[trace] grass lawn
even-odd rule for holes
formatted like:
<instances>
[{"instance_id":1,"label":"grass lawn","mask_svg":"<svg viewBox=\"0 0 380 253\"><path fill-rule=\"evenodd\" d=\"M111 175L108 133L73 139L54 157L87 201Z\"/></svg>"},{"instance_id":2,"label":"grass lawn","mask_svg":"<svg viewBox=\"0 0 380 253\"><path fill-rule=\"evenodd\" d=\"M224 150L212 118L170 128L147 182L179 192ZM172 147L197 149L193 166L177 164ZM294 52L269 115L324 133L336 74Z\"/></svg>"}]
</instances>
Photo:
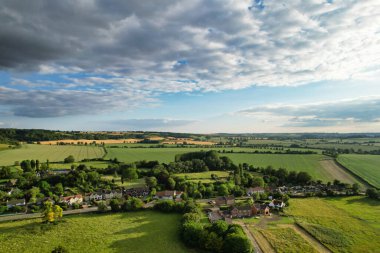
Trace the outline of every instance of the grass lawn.
<instances>
[{"instance_id":1,"label":"grass lawn","mask_svg":"<svg viewBox=\"0 0 380 253\"><path fill-rule=\"evenodd\" d=\"M102 176L103 179L111 180L114 179L115 184L121 186L123 186L128 189L129 188L142 187L146 186L145 181L145 179L143 178L138 179L129 181L124 180L124 184L121 183L121 179L118 175L118 177L115 177L111 175L106 175L108 176Z\"/></svg>"},{"instance_id":2,"label":"grass lawn","mask_svg":"<svg viewBox=\"0 0 380 253\"><path fill-rule=\"evenodd\" d=\"M28 144L21 147L22 148L14 149L4 150L0 152L0 165L13 165L15 161L29 160L34 159L34 160L38 159L41 163L47 160L47 159L51 162L56 162L63 161L68 155L73 155L76 161L78 161L87 158L101 158L104 154L104 149L100 147L90 146L81 146L61 145L63 146L55 145L48 145Z\"/></svg>"},{"instance_id":3,"label":"grass lawn","mask_svg":"<svg viewBox=\"0 0 380 253\"><path fill-rule=\"evenodd\" d=\"M215 174L216 175L220 178L225 178L229 176L229 172L227 171L207 171L207 172L189 173L179 173L174 175L180 177L181 177L189 179L211 179L211 174Z\"/></svg>"},{"instance_id":4,"label":"grass lawn","mask_svg":"<svg viewBox=\"0 0 380 253\"><path fill-rule=\"evenodd\" d=\"M0 252L51 252L54 247L61 245L67 248L69 252L124 252L143 253L147 252L164 253L195 253L195 251L188 249L181 243L178 232L180 221L180 215L174 214L166 214L150 211L143 211L143 212L112 214L88 214L76 215L64 217L64 222L56 226L52 225L50 230L46 231L41 230L41 225L38 220L29 220L13 222L0 223Z\"/></svg>"},{"instance_id":5,"label":"grass lawn","mask_svg":"<svg viewBox=\"0 0 380 253\"><path fill-rule=\"evenodd\" d=\"M338 198L334 200L328 199L311 198L303 199L290 199L290 206L286 209L286 213L293 216L296 222L327 247L334 252L377 252L380 247L380 242L378 239L380 235L380 230L375 228L379 226L372 223L377 223L380 216L378 205L373 206L373 202L365 200L365 197L355 197L353 198ZM365 210L361 216L360 209Z\"/></svg>"},{"instance_id":6,"label":"grass lawn","mask_svg":"<svg viewBox=\"0 0 380 253\"><path fill-rule=\"evenodd\" d=\"M337 161L357 175L359 176L369 183L380 189L380 155L364 155L346 154L344 155L339 155Z\"/></svg>"},{"instance_id":7,"label":"grass lawn","mask_svg":"<svg viewBox=\"0 0 380 253\"><path fill-rule=\"evenodd\" d=\"M306 252L310 253L317 252L314 248L291 228L269 228L271 229L261 230L260 231L266 239L269 242L276 252L280 253L297 252Z\"/></svg>"}]
</instances>

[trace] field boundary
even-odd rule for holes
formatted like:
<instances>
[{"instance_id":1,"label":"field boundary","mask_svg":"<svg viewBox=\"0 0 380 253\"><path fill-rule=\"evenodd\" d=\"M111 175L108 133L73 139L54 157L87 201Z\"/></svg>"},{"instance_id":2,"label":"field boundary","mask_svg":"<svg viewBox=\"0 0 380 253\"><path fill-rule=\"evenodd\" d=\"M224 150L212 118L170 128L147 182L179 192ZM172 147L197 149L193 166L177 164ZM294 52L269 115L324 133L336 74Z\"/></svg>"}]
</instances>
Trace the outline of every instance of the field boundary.
<instances>
[{"instance_id":1,"label":"field boundary","mask_svg":"<svg viewBox=\"0 0 380 253\"><path fill-rule=\"evenodd\" d=\"M322 248L323 248L328 252L333 252L330 249L319 240L315 237L308 231L298 222L295 222L294 224L295 228L296 228L300 229L297 231L304 233L304 235L309 236L307 237L312 238L322 246Z\"/></svg>"},{"instance_id":2,"label":"field boundary","mask_svg":"<svg viewBox=\"0 0 380 253\"><path fill-rule=\"evenodd\" d=\"M337 166L338 166L350 174L354 177L360 182L367 188L373 188L378 189L380 188L376 187L352 171L340 163L339 162L335 157L334 159L333 159Z\"/></svg>"}]
</instances>

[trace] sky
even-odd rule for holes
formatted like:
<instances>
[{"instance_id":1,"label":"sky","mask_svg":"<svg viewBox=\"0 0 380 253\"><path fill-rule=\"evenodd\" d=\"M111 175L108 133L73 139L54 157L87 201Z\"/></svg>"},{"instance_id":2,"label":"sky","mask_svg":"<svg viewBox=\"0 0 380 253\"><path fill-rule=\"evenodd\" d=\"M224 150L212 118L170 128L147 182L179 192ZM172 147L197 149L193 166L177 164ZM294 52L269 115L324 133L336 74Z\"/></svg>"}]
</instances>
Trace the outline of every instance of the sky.
<instances>
[{"instance_id":1,"label":"sky","mask_svg":"<svg viewBox=\"0 0 380 253\"><path fill-rule=\"evenodd\" d=\"M59 1L41 0L28 1L14 0L0 0L0 128L33 128L59 130L116 131L138 130L201 133L342 132L380 132L380 0L353 1L349 0L289 0L285 1L265 0L178 0L127 0L63 0Z\"/></svg>"}]
</instances>

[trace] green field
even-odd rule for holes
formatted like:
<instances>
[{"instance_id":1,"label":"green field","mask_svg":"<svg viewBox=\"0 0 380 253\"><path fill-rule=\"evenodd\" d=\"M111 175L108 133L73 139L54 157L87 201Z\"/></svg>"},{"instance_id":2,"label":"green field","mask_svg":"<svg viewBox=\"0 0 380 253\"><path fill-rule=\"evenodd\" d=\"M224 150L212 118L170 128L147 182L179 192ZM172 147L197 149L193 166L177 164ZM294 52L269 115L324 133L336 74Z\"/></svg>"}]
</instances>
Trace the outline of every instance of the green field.
<instances>
[{"instance_id":1,"label":"green field","mask_svg":"<svg viewBox=\"0 0 380 253\"><path fill-rule=\"evenodd\" d=\"M0 165L13 165L15 161L20 161L28 159L37 159L41 161L46 161L48 158L50 162L55 162L62 161L68 156L72 154L77 161L88 158L100 158L104 155L104 151L102 147L89 146L61 145L63 146L55 145L49 145L27 144L18 149L12 149L0 151Z\"/></svg>"},{"instance_id":2,"label":"green field","mask_svg":"<svg viewBox=\"0 0 380 253\"><path fill-rule=\"evenodd\" d=\"M111 175L105 175L107 176L102 176L102 178L110 181L113 179L115 184L121 186L123 186L128 189L131 188L140 187L144 187L146 186L145 181L145 179L143 178L132 180L124 180L124 184L122 184L121 179L121 177L119 176L116 177Z\"/></svg>"},{"instance_id":3,"label":"green field","mask_svg":"<svg viewBox=\"0 0 380 253\"><path fill-rule=\"evenodd\" d=\"M319 179L325 181L331 181L334 179L327 169L323 167L319 162L326 158L322 155L304 155L270 154L226 154L236 163L247 163L256 167L264 167L271 166L274 168L285 168L289 171L303 171L307 172L315 179Z\"/></svg>"},{"instance_id":4,"label":"green field","mask_svg":"<svg viewBox=\"0 0 380 253\"><path fill-rule=\"evenodd\" d=\"M7 144L0 144L0 151L6 150L9 149L9 145Z\"/></svg>"},{"instance_id":5,"label":"green field","mask_svg":"<svg viewBox=\"0 0 380 253\"><path fill-rule=\"evenodd\" d=\"M317 253L317 251L306 241L291 228L269 228L271 229L261 230L260 231L276 252L281 253L296 252L300 252Z\"/></svg>"},{"instance_id":6,"label":"green field","mask_svg":"<svg viewBox=\"0 0 380 253\"><path fill-rule=\"evenodd\" d=\"M253 152L257 151L262 152L268 151L275 152L283 152L283 150L266 149L248 148L233 147L219 148L202 148L188 147L182 148L175 147L171 148L107 148L107 152L106 159L111 159L116 158L120 161L125 162L131 162L145 160L156 160L162 163L166 163L173 162L176 154L181 154L191 152L195 152L203 150L205 151L212 150L221 151L220 156L230 155L230 151L237 152ZM299 149L290 149L293 150L301 150ZM138 145L136 144L130 144L133 145Z\"/></svg>"},{"instance_id":7,"label":"green field","mask_svg":"<svg viewBox=\"0 0 380 253\"><path fill-rule=\"evenodd\" d=\"M229 172L227 171L207 171L207 172L189 173L181 173L175 174L175 176L180 177L186 178L191 180L194 179L211 179L211 175L214 174L218 176L220 178L225 178L229 176Z\"/></svg>"},{"instance_id":8,"label":"green field","mask_svg":"<svg viewBox=\"0 0 380 253\"><path fill-rule=\"evenodd\" d=\"M380 241L378 240L380 233L378 226L380 214L380 205L363 197L344 197L346 198L326 199L313 198L303 199L291 199L290 205L285 212L295 218L295 221L329 249L334 252L377 252L380 247Z\"/></svg>"},{"instance_id":9,"label":"green field","mask_svg":"<svg viewBox=\"0 0 380 253\"><path fill-rule=\"evenodd\" d=\"M126 252L143 253L147 252L164 253L194 253L195 251L186 248L180 241L178 232L180 221L180 215L174 214L166 214L150 211L115 214L88 214L76 215L64 217L64 221L57 225L50 226L50 230L46 231L41 230L41 223L37 220L29 220L13 222L0 223L0 252L51 252L54 247L61 245L65 247L70 252Z\"/></svg>"},{"instance_id":10,"label":"green field","mask_svg":"<svg viewBox=\"0 0 380 253\"><path fill-rule=\"evenodd\" d=\"M362 155L347 154L343 155L339 155L337 161L357 175L359 176L369 183L378 188L380 188L380 155Z\"/></svg>"}]
</instances>

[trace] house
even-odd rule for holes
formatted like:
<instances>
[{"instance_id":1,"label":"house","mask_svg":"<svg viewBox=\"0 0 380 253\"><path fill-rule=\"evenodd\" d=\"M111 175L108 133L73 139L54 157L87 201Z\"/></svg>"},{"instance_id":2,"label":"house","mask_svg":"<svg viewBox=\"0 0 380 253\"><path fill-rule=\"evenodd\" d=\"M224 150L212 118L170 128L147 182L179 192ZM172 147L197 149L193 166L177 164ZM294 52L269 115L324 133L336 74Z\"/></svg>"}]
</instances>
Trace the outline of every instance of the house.
<instances>
[{"instance_id":1,"label":"house","mask_svg":"<svg viewBox=\"0 0 380 253\"><path fill-rule=\"evenodd\" d=\"M235 204L235 200L234 196L224 196L220 197L217 197L215 200L216 205L220 206L223 205L233 205Z\"/></svg>"},{"instance_id":2,"label":"house","mask_svg":"<svg viewBox=\"0 0 380 253\"><path fill-rule=\"evenodd\" d=\"M219 220L222 220L223 218L220 212L221 211L211 211L213 212L208 212L208 217L210 222L213 223Z\"/></svg>"},{"instance_id":3,"label":"house","mask_svg":"<svg viewBox=\"0 0 380 253\"><path fill-rule=\"evenodd\" d=\"M12 200L8 200L6 204L7 208L11 208L17 206L25 206L26 204L26 203L25 199L16 199Z\"/></svg>"},{"instance_id":4,"label":"house","mask_svg":"<svg viewBox=\"0 0 380 253\"><path fill-rule=\"evenodd\" d=\"M164 190L166 191L162 191L156 192L156 194L154 198L162 200L180 200L183 193L183 192L178 191L174 190L175 191Z\"/></svg>"},{"instance_id":5,"label":"house","mask_svg":"<svg viewBox=\"0 0 380 253\"><path fill-rule=\"evenodd\" d=\"M123 195L122 192L115 191L105 190L106 191L102 191L102 195L104 200L107 200L115 198L122 198Z\"/></svg>"},{"instance_id":6,"label":"house","mask_svg":"<svg viewBox=\"0 0 380 253\"><path fill-rule=\"evenodd\" d=\"M78 195L74 195L65 197L62 197L60 198L61 202L65 203L69 205L78 204L82 204L83 200L83 196L79 194Z\"/></svg>"},{"instance_id":7,"label":"house","mask_svg":"<svg viewBox=\"0 0 380 253\"><path fill-rule=\"evenodd\" d=\"M261 194L265 192L264 188L260 187L251 187L246 190L246 194L249 196L253 196L252 195L257 193Z\"/></svg>"},{"instance_id":8,"label":"house","mask_svg":"<svg viewBox=\"0 0 380 253\"><path fill-rule=\"evenodd\" d=\"M235 206L231 211L231 217L234 218L251 217L253 215L255 208L254 210L254 206L246 205L244 206Z\"/></svg>"},{"instance_id":9,"label":"house","mask_svg":"<svg viewBox=\"0 0 380 253\"><path fill-rule=\"evenodd\" d=\"M87 202L94 201L98 201L103 199L103 196L101 192L97 192L93 193L89 193L85 195L85 201Z\"/></svg>"},{"instance_id":10,"label":"house","mask_svg":"<svg viewBox=\"0 0 380 253\"><path fill-rule=\"evenodd\" d=\"M270 215L270 210L268 206L269 205L261 204L254 204L252 208L252 215Z\"/></svg>"},{"instance_id":11,"label":"house","mask_svg":"<svg viewBox=\"0 0 380 253\"><path fill-rule=\"evenodd\" d=\"M148 187L141 187L137 188L132 188L124 190L123 189L123 193L125 196L136 197L145 197L149 195L149 191L150 192Z\"/></svg>"},{"instance_id":12,"label":"house","mask_svg":"<svg viewBox=\"0 0 380 253\"><path fill-rule=\"evenodd\" d=\"M285 207L285 203L283 201L279 200L272 200L270 204L269 203L269 207L274 208L281 208Z\"/></svg>"}]
</instances>

